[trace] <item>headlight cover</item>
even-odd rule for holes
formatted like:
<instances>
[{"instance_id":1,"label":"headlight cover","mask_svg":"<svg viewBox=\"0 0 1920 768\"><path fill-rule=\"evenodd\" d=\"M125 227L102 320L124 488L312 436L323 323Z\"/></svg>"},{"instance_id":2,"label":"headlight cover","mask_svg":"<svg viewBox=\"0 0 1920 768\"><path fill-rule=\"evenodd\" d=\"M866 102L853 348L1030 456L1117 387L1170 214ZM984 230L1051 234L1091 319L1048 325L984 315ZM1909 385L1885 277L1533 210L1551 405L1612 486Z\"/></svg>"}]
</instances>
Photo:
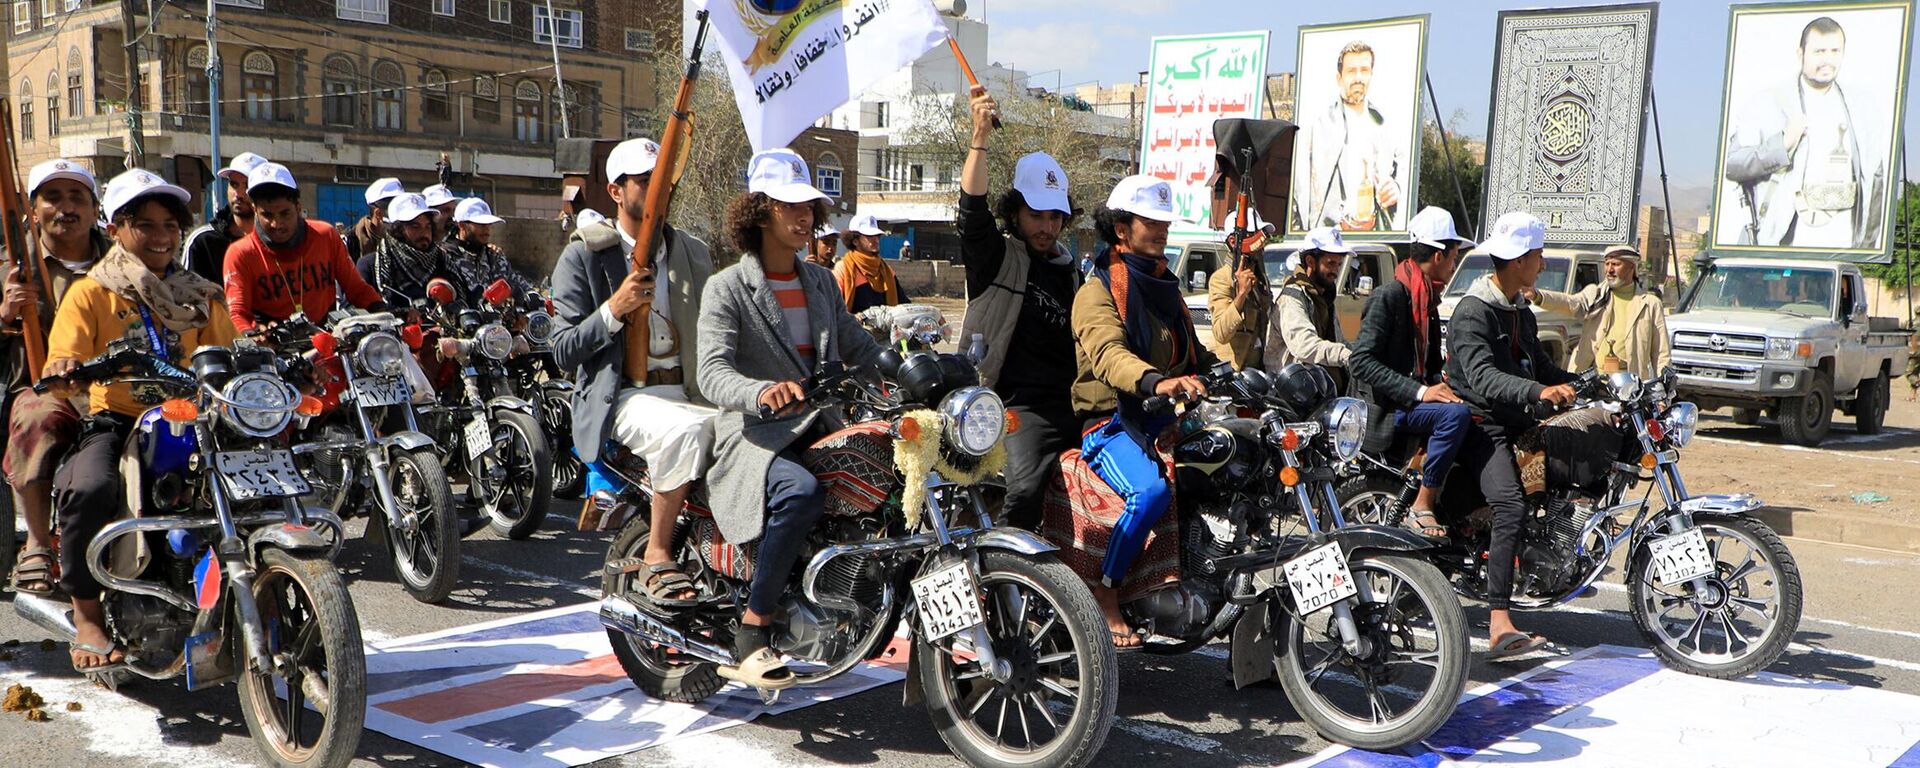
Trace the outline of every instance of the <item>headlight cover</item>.
<instances>
[{"instance_id":1,"label":"headlight cover","mask_svg":"<svg viewBox=\"0 0 1920 768\"><path fill-rule=\"evenodd\" d=\"M1369 415L1369 404L1354 398L1342 397L1332 400L1321 412L1319 418L1320 425L1331 441L1336 457L1343 462L1351 461L1358 457L1361 451Z\"/></svg>"},{"instance_id":2,"label":"headlight cover","mask_svg":"<svg viewBox=\"0 0 1920 768\"><path fill-rule=\"evenodd\" d=\"M389 332L382 331L367 335L360 343L355 356L356 362L367 374L390 376L400 375L403 369L406 346L398 337Z\"/></svg>"},{"instance_id":3,"label":"headlight cover","mask_svg":"<svg viewBox=\"0 0 1920 768\"><path fill-rule=\"evenodd\" d=\"M228 382L221 394L220 413L240 431L253 437L267 437L279 434L291 420L299 400L299 392L285 381L267 373L245 373Z\"/></svg>"},{"instance_id":4,"label":"headlight cover","mask_svg":"<svg viewBox=\"0 0 1920 768\"><path fill-rule=\"evenodd\" d=\"M481 354L493 360L505 360L512 351L513 334L501 325L494 322L477 329L474 338L474 344Z\"/></svg>"},{"instance_id":5,"label":"headlight cover","mask_svg":"<svg viewBox=\"0 0 1920 768\"><path fill-rule=\"evenodd\" d=\"M1773 360L1788 360L1811 357L1812 352L1812 344L1809 340L1794 338L1769 338L1767 342L1766 359Z\"/></svg>"},{"instance_id":6,"label":"headlight cover","mask_svg":"<svg viewBox=\"0 0 1920 768\"><path fill-rule=\"evenodd\" d=\"M536 311L526 315L526 321L523 332L529 341L534 344L546 344L552 339L553 321L550 315L544 312Z\"/></svg>"},{"instance_id":7,"label":"headlight cover","mask_svg":"<svg viewBox=\"0 0 1920 768\"><path fill-rule=\"evenodd\" d=\"M945 425L949 444L957 450L972 456L983 456L999 442L1005 431L1005 409L1000 397L988 388L974 386L962 388L950 394L943 400L940 409Z\"/></svg>"},{"instance_id":8,"label":"headlight cover","mask_svg":"<svg viewBox=\"0 0 1920 768\"><path fill-rule=\"evenodd\" d=\"M1699 418L1699 410L1697 404L1686 401L1681 401L1673 404L1667 411L1662 420L1668 439L1674 447L1684 447L1694 436Z\"/></svg>"}]
</instances>

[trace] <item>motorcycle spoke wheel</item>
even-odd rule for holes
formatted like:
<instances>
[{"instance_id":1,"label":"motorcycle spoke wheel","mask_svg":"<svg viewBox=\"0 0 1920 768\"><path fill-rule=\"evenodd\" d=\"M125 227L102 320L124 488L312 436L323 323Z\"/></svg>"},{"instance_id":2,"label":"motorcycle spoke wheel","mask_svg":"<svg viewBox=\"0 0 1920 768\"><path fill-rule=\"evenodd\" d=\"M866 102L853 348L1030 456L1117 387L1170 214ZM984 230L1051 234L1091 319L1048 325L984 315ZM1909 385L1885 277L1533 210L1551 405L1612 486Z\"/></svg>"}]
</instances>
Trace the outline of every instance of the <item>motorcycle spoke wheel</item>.
<instances>
[{"instance_id":1,"label":"motorcycle spoke wheel","mask_svg":"<svg viewBox=\"0 0 1920 768\"><path fill-rule=\"evenodd\" d=\"M358 622L343 584L326 560L298 558L277 550L267 551L253 587L270 657L256 660L259 668L248 666L244 642L235 631L232 641L243 676L239 688L243 715L260 749L277 766L344 766L354 757L364 721L365 676Z\"/></svg>"},{"instance_id":2,"label":"motorcycle spoke wheel","mask_svg":"<svg viewBox=\"0 0 1920 768\"><path fill-rule=\"evenodd\" d=\"M1788 610L1782 587L1788 583L1782 563L1769 544L1741 526L1701 520L1698 524L1716 564L1715 573L1696 582L1666 586L1657 583L1657 573L1651 566L1636 569L1637 581L1633 604L1648 635L1665 650L1698 665L1720 667L1739 666L1768 649L1770 641L1778 635Z\"/></svg>"}]
</instances>

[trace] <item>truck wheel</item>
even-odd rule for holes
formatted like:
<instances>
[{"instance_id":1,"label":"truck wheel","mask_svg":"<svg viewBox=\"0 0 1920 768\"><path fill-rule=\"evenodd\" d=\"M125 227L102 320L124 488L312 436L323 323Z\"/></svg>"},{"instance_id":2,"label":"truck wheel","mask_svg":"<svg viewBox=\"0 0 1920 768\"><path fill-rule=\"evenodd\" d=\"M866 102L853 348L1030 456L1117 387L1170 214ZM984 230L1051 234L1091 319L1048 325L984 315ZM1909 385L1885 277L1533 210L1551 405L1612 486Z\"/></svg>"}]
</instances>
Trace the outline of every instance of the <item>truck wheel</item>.
<instances>
[{"instance_id":1,"label":"truck wheel","mask_svg":"<svg viewBox=\"0 0 1920 768\"><path fill-rule=\"evenodd\" d=\"M1783 399L1777 411L1780 434L1787 442L1809 447L1816 446L1825 439L1831 427L1834 404L1831 374L1816 371L1806 396Z\"/></svg>"},{"instance_id":2,"label":"truck wheel","mask_svg":"<svg viewBox=\"0 0 1920 768\"><path fill-rule=\"evenodd\" d=\"M1861 435L1875 435L1881 433L1890 398L1890 377L1883 371L1874 378L1862 382L1854 406L1856 430Z\"/></svg>"}]
</instances>

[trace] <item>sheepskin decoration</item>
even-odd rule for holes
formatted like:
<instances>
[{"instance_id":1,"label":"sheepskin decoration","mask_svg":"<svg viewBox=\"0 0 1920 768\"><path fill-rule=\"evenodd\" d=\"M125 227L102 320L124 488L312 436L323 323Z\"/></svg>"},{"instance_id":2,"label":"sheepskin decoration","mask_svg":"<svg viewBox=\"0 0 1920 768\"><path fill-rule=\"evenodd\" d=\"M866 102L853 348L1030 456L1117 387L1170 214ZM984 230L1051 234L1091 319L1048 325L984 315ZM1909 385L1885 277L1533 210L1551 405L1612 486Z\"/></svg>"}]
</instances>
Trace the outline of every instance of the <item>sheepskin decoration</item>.
<instances>
[{"instance_id":1,"label":"sheepskin decoration","mask_svg":"<svg viewBox=\"0 0 1920 768\"><path fill-rule=\"evenodd\" d=\"M917 434L899 436L894 440L895 460L903 479L901 505L909 530L919 528L926 501L926 480L928 472L937 470L946 481L964 485L976 484L1003 471L1007 459L1003 440L999 442L969 470L960 469L949 462L943 449L944 420L932 410L920 409L908 412L901 417L902 423L912 419L918 426ZM896 433L914 433L914 429L896 429Z\"/></svg>"}]
</instances>

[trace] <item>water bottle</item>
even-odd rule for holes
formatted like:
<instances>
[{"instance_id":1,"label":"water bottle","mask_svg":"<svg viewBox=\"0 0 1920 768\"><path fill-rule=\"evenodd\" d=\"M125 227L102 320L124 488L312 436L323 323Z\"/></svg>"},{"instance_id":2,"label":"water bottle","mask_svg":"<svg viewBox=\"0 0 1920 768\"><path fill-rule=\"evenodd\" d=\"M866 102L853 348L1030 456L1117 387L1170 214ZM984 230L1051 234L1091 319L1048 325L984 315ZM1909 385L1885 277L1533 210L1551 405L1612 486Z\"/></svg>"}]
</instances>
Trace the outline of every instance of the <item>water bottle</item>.
<instances>
[{"instance_id":1,"label":"water bottle","mask_svg":"<svg viewBox=\"0 0 1920 768\"><path fill-rule=\"evenodd\" d=\"M973 333L965 354L968 360L977 367L984 358L987 348L983 333Z\"/></svg>"}]
</instances>

